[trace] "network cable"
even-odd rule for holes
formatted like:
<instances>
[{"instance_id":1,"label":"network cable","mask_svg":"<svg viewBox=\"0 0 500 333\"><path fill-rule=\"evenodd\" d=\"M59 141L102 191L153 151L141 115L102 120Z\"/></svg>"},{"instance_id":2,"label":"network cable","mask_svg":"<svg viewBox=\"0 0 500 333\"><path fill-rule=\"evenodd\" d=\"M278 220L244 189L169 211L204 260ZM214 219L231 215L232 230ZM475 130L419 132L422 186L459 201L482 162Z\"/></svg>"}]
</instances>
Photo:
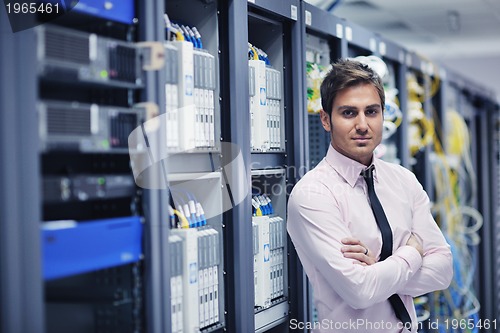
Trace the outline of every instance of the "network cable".
<instances>
[{"instance_id":1,"label":"network cable","mask_svg":"<svg viewBox=\"0 0 500 333\"><path fill-rule=\"evenodd\" d=\"M182 211L182 209L183 208L177 207L181 209L174 209L170 206L168 206L169 213L172 214L170 217L172 221L172 219L174 215L179 219L180 223L180 228L187 229L189 228L189 222Z\"/></svg>"},{"instance_id":2,"label":"network cable","mask_svg":"<svg viewBox=\"0 0 500 333\"><path fill-rule=\"evenodd\" d=\"M434 153L432 161L436 193L436 200L433 210L437 215L440 226L451 248L453 257L454 278L448 290L436 292L435 301L432 309L434 315L441 323L450 318L474 322L473 328L478 325L480 305L474 291L473 284L477 268L478 246L480 239L478 232L483 223L482 215L472 206L471 197L459 190L459 174L469 175L471 183L475 182L475 173L470 162L470 142L468 138L468 130L464 120L457 112L451 110L446 113L447 120L453 123L446 136L447 148L445 152L435 132L434 143ZM452 332L477 332L477 329L461 330L456 329ZM442 325L438 330L443 333L446 328ZM475 185L470 185L471 191L475 191ZM467 172L461 171L465 168Z\"/></svg>"}]
</instances>

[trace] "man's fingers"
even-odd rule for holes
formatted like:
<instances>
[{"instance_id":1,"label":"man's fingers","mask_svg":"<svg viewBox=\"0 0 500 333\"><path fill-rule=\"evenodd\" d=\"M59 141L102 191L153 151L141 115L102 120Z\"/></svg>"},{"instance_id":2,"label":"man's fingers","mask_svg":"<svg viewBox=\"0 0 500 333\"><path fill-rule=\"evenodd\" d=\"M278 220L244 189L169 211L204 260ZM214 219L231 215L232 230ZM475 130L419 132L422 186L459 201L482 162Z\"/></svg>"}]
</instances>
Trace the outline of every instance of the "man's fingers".
<instances>
[{"instance_id":1,"label":"man's fingers","mask_svg":"<svg viewBox=\"0 0 500 333\"><path fill-rule=\"evenodd\" d=\"M356 264L357 263L364 265L370 265L374 263L375 263L374 259L370 257L363 254L363 253L345 252L347 253L343 253L343 254L345 258L354 259Z\"/></svg>"},{"instance_id":2,"label":"man's fingers","mask_svg":"<svg viewBox=\"0 0 500 333\"><path fill-rule=\"evenodd\" d=\"M346 245L341 248L341 252L344 253L349 252L360 253L364 255L368 253L367 248L361 245Z\"/></svg>"},{"instance_id":3,"label":"man's fingers","mask_svg":"<svg viewBox=\"0 0 500 333\"><path fill-rule=\"evenodd\" d=\"M364 261L364 254L362 253L347 252L343 253L344 257L354 259L361 261Z\"/></svg>"},{"instance_id":4,"label":"man's fingers","mask_svg":"<svg viewBox=\"0 0 500 333\"><path fill-rule=\"evenodd\" d=\"M375 258L371 257L369 250L361 241L355 238L349 237L344 238L340 241L345 245L341 247L341 252L343 253L344 257L356 260L355 263L358 263L362 265L371 265L375 263Z\"/></svg>"},{"instance_id":5,"label":"man's fingers","mask_svg":"<svg viewBox=\"0 0 500 333\"><path fill-rule=\"evenodd\" d=\"M353 264L355 264L363 266L368 266L368 264L364 262L357 261L353 261Z\"/></svg>"},{"instance_id":6,"label":"man's fingers","mask_svg":"<svg viewBox=\"0 0 500 333\"><path fill-rule=\"evenodd\" d=\"M346 245L361 245L361 244L360 240L350 237L349 237L342 239L341 242Z\"/></svg>"}]
</instances>

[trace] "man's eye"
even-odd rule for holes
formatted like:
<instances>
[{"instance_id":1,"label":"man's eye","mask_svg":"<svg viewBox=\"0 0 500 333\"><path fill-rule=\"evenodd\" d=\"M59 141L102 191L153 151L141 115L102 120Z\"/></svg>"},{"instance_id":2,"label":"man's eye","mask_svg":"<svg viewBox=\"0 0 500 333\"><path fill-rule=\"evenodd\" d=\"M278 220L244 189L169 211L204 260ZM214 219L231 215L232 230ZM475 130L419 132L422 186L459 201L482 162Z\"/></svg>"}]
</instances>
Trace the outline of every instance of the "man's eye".
<instances>
[{"instance_id":1,"label":"man's eye","mask_svg":"<svg viewBox=\"0 0 500 333\"><path fill-rule=\"evenodd\" d=\"M366 112L366 114L371 115L377 114L378 112L378 110L376 109L368 109Z\"/></svg>"},{"instance_id":2,"label":"man's eye","mask_svg":"<svg viewBox=\"0 0 500 333\"><path fill-rule=\"evenodd\" d=\"M345 116L353 116L354 114L354 112L350 110L346 110L341 113Z\"/></svg>"}]
</instances>

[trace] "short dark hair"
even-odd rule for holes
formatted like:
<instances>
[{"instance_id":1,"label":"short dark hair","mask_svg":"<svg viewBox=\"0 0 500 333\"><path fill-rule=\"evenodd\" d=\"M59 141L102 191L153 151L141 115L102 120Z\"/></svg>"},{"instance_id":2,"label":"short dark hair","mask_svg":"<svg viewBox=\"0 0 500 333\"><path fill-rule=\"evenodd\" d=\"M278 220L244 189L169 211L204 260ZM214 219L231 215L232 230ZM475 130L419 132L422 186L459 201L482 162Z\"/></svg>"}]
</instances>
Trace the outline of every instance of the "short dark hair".
<instances>
[{"instance_id":1,"label":"short dark hair","mask_svg":"<svg viewBox=\"0 0 500 333\"><path fill-rule=\"evenodd\" d=\"M332 111L334 101L338 93L343 89L361 84L370 84L375 87L379 95L382 109L385 107L385 94L382 81L375 71L365 64L358 61L346 59L339 59L338 61L332 64L332 68L323 81L320 88L321 94L321 101L323 110L330 116Z\"/></svg>"}]
</instances>

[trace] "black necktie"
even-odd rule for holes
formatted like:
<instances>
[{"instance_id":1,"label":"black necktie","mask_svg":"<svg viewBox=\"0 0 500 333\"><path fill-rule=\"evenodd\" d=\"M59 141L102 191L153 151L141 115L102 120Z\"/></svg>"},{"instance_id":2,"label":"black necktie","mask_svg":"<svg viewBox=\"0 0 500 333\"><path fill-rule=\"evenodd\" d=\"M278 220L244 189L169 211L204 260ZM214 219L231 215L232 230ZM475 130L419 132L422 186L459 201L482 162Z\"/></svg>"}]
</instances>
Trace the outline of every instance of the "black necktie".
<instances>
[{"instance_id":1,"label":"black necktie","mask_svg":"<svg viewBox=\"0 0 500 333\"><path fill-rule=\"evenodd\" d=\"M374 186L373 175L374 165L365 170L362 174L367 184L368 194L371 206L373 212L378 226L381 232L382 238L382 248L380 257L380 261L384 260L392 254L393 239L392 235L392 231L382 206L375 192ZM390 297L389 300L395 312L397 318L402 321L406 328L411 329L411 318L400 297L396 293Z\"/></svg>"}]
</instances>

